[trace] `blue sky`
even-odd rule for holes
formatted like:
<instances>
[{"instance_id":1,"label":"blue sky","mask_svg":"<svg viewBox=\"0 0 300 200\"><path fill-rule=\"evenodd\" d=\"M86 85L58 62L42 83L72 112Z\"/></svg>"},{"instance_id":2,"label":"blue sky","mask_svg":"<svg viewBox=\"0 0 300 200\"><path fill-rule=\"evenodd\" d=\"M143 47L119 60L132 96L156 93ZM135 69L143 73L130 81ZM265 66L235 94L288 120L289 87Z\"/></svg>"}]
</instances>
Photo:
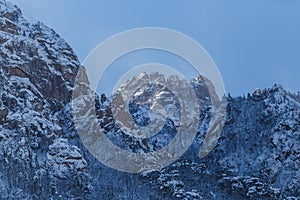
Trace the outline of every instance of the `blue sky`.
<instances>
[{"instance_id":1,"label":"blue sky","mask_svg":"<svg viewBox=\"0 0 300 200\"><path fill-rule=\"evenodd\" d=\"M32 21L41 21L57 31L73 48L82 62L94 47L107 38L115 34L132 28L153 26L173 29L181 32L193 38L206 49L217 65L222 75L227 92L238 95L252 91L256 88L263 88L270 87L275 83L282 84L287 90L300 92L300 1L296 0L194 0L187 1L179 0L130 0L124 1L109 0L105 1L101 0L32 0L28 1L20 0L11 0L21 8L26 18Z\"/></svg>"}]
</instances>

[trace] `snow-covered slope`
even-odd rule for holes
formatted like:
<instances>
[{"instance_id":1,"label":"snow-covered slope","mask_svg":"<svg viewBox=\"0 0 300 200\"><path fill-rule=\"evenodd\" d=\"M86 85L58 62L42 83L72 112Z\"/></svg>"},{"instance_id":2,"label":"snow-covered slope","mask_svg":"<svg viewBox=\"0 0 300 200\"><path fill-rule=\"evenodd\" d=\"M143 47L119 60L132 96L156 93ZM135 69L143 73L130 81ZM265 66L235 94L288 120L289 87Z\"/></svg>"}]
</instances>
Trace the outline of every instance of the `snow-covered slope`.
<instances>
[{"instance_id":1,"label":"snow-covered slope","mask_svg":"<svg viewBox=\"0 0 300 200\"><path fill-rule=\"evenodd\" d=\"M300 199L300 109L299 96L288 93L278 84L269 89L257 90L242 97L228 97L227 113L225 126L216 147L206 157L199 159L198 154L209 125L211 105L208 87L212 87L210 81L200 76L193 79L191 84L198 98L201 108L198 132L193 144L179 160L159 171L145 172L141 174L128 174L110 168L97 161L85 148L75 130L70 102L72 86L79 67L78 59L69 45L56 33L51 29L39 22L34 24L29 23L22 16L20 9L4 0L0 0L0 199ZM158 150L172 139L176 133L176 121L166 120L160 133L146 140L133 137L121 131L112 116L111 102L104 94L96 100L96 111L100 125L113 143L128 151L139 152L149 152ZM147 97L155 96L160 103L166 103L163 107L170 110L171 116L178 116L178 101L168 89L140 91L133 95L130 106L131 116L137 124L144 125L149 123L149 108L152 104L147 104ZM124 92L134 84L138 84L141 79L137 77L121 87L119 92ZM168 80L177 84L179 80L174 77ZM157 78L163 78L156 74Z\"/></svg>"},{"instance_id":2,"label":"snow-covered slope","mask_svg":"<svg viewBox=\"0 0 300 200\"><path fill-rule=\"evenodd\" d=\"M79 150L61 138L62 131L57 114L70 100L71 87L79 66L77 58L67 43L51 29L41 23L31 24L24 19L19 8L5 1L0 0L0 7L0 170L0 199L45 199L61 197L66 198L85 196L89 193L89 178L86 172L87 164Z\"/></svg>"},{"instance_id":3,"label":"snow-covered slope","mask_svg":"<svg viewBox=\"0 0 300 200\"><path fill-rule=\"evenodd\" d=\"M203 105L199 125L199 132L193 144L180 160L160 171L142 173L139 178L132 175L151 189L147 198L162 199L299 199L300 189L299 175L300 171L300 105L298 97L287 92L279 85L275 85L271 88L262 90L257 89L245 97L228 98L227 116L225 126L217 145L207 157L200 159L197 154L207 131L210 115L210 106L207 85L202 82L204 78L198 77L191 82L196 93ZM160 131L168 133L159 140L140 140L128 137L123 132L122 137L110 137L116 144L124 148L124 140L128 150L142 149L145 153L145 144L152 150L156 150L165 145L175 135L177 131L167 126ZM108 99L101 97L106 101L101 101L99 107L102 113L111 113ZM122 134L113 127L113 122L109 122L111 129L108 129L108 136ZM142 194L141 190L135 189L132 198ZM120 88L126 90L132 83L128 81L128 85L124 85ZM147 116L135 115L145 120ZM139 107L132 110L138 113ZM107 183L98 183L103 187ZM141 97L133 95L136 100ZM136 78L134 82L140 82ZM143 105L139 109L143 111ZM157 133L156 137L161 136Z\"/></svg>"}]
</instances>

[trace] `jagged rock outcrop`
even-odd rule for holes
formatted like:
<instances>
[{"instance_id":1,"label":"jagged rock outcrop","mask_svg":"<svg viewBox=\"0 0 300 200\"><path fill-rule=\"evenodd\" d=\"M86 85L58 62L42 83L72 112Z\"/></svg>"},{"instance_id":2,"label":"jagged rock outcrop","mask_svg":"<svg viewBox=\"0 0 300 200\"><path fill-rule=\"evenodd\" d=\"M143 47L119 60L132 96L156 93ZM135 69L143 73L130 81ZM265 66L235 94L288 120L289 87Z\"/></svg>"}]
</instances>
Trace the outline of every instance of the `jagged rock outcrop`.
<instances>
[{"instance_id":1,"label":"jagged rock outcrop","mask_svg":"<svg viewBox=\"0 0 300 200\"><path fill-rule=\"evenodd\" d=\"M37 88L41 92L43 96L49 100L53 107L58 109L64 104L68 102L70 98L70 90L78 69L79 61L69 45L54 31L40 22L33 24L28 23L23 17L20 9L13 5L5 1L1 1L1 8L0 12L1 28L0 36L1 46L0 50L1 60L1 68L11 76L24 77L28 78Z\"/></svg>"}]
</instances>

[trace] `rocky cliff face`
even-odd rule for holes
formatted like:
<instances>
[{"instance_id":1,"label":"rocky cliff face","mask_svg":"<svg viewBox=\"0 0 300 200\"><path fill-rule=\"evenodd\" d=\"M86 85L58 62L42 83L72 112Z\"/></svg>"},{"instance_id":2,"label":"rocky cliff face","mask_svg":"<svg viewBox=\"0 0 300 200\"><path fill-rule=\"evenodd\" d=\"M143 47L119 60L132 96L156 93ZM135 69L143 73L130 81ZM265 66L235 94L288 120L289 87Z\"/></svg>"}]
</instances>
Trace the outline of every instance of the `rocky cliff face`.
<instances>
[{"instance_id":1,"label":"rocky cliff face","mask_svg":"<svg viewBox=\"0 0 300 200\"><path fill-rule=\"evenodd\" d=\"M69 45L51 29L41 23L31 24L23 18L20 9L5 1L0 0L0 199L300 199L300 108L299 97L292 95L277 85L269 89L258 90L244 97L228 98L226 123L217 145L203 160L198 157L199 149L207 132L210 116L210 107L208 89L210 83L202 77L198 77L191 81L202 108L197 136L189 149L178 161L159 171L146 172L139 174L130 174L117 171L106 166L96 160L85 148L76 132L72 116L70 100L73 83L79 67L78 59ZM112 117L111 101L103 94L96 101L96 111L100 126L114 143L127 150L135 152L156 150L167 143L176 133L174 123L167 121L158 137L147 140L138 139L127 135L120 130ZM131 115L138 124L148 123L149 119L144 97L150 94L144 92L136 95L131 104ZM178 108L175 97L170 104ZM170 96L168 92L157 96L163 99L164 95ZM131 85L122 85L123 90ZM140 81L134 79L134 84Z\"/></svg>"},{"instance_id":2,"label":"rocky cliff face","mask_svg":"<svg viewBox=\"0 0 300 200\"><path fill-rule=\"evenodd\" d=\"M0 199L45 199L63 197L63 198L87 196L89 192L89 177L87 173L87 164L78 148L69 144L67 140L62 139L63 132L59 122L60 112L70 100L71 88L79 66L77 58L68 44L55 32L41 23L31 24L24 19L19 8L5 1L0 1L0 120Z\"/></svg>"}]
</instances>

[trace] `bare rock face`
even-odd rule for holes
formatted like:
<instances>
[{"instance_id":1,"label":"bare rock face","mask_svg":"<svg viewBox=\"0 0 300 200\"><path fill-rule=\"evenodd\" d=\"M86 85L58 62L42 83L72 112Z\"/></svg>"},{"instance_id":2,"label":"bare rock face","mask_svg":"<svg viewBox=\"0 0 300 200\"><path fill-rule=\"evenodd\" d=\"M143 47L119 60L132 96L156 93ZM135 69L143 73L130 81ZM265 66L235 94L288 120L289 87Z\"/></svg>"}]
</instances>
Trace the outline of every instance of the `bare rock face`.
<instances>
[{"instance_id":1,"label":"bare rock face","mask_svg":"<svg viewBox=\"0 0 300 200\"><path fill-rule=\"evenodd\" d=\"M34 84L44 97L49 100L53 107L58 108L62 106L70 100L70 90L79 66L79 61L69 45L55 32L40 22L33 24L28 23L22 16L20 9L4 1L1 1L0 20L1 34L0 32L1 44L1 49L0 53L1 57L1 68L11 76L26 77Z\"/></svg>"}]
</instances>

